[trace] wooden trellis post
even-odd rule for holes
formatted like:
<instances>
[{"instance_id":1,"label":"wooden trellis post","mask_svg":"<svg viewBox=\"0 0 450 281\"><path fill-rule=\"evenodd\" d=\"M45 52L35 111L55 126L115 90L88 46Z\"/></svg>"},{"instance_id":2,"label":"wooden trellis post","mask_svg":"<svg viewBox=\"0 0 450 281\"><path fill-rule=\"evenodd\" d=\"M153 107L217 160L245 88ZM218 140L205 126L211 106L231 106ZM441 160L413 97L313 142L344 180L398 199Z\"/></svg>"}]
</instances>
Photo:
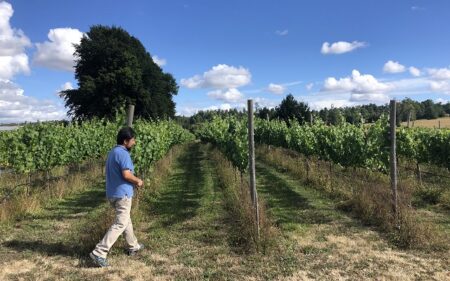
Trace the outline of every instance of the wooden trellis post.
<instances>
[{"instance_id":1,"label":"wooden trellis post","mask_svg":"<svg viewBox=\"0 0 450 281\"><path fill-rule=\"evenodd\" d=\"M390 140L391 144L390 149L390 173L393 205L393 208L395 224L398 226L398 205L397 182L397 169L396 146L396 100L390 100Z\"/></svg>"},{"instance_id":2,"label":"wooden trellis post","mask_svg":"<svg viewBox=\"0 0 450 281\"><path fill-rule=\"evenodd\" d=\"M255 162L255 158L254 135L253 112L253 100L249 99L248 102L248 132L249 154L249 164L250 186L250 191L253 207L255 211L255 215L257 232L258 240L260 235L259 233L260 229L259 224L259 211L257 194L256 185Z\"/></svg>"},{"instance_id":3,"label":"wooden trellis post","mask_svg":"<svg viewBox=\"0 0 450 281\"><path fill-rule=\"evenodd\" d=\"M129 105L127 113L127 121L126 126L131 127L133 122L134 112L134 110L135 106L133 105Z\"/></svg>"}]
</instances>

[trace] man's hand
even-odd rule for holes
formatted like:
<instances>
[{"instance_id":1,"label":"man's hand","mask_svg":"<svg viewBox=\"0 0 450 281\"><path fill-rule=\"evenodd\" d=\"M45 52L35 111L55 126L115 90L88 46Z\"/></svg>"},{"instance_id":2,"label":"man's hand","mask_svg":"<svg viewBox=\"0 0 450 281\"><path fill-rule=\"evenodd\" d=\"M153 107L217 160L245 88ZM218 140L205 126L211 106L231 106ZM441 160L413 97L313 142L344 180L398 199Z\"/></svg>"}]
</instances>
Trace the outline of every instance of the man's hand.
<instances>
[{"instance_id":1,"label":"man's hand","mask_svg":"<svg viewBox=\"0 0 450 281\"><path fill-rule=\"evenodd\" d=\"M123 175L124 179L133 184L137 186L138 187L142 187L144 183L142 180L135 176L133 174L130 170L123 170L122 173L122 177Z\"/></svg>"}]
</instances>

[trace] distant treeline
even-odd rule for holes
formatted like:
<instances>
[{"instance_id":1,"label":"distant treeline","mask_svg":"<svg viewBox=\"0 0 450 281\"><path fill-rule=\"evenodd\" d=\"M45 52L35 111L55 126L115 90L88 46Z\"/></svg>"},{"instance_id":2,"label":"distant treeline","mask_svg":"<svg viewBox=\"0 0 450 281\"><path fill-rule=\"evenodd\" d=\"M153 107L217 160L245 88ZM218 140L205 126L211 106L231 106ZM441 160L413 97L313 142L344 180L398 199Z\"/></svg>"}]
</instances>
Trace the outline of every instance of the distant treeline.
<instances>
[{"instance_id":1,"label":"distant treeline","mask_svg":"<svg viewBox=\"0 0 450 281\"><path fill-rule=\"evenodd\" d=\"M372 123L378 120L383 113L389 114L389 104L382 105L370 104L357 106L338 108L331 107L318 110L311 110L307 103L296 100L291 94L288 94L276 108L259 107L257 103L255 113L257 117L270 120L277 119L283 120L287 122L292 119L296 119L301 123L309 122L313 119L319 118L328 124L337 125L343 122L346 122L357 125L364 123ZM409 98L407 98L397 103L397 122L407 122L409 117L411 121L421 119L434 119L450 115L450 102L445 104L437 103L430 99L421 102L415 101ZM188 126L193 124L212 120L212 117L217 115L224 116L233 116L246 115L241 110L234 109L230 110L200 111L189 118L181 118L178 120Z\"/></svg>"}]
</instances>

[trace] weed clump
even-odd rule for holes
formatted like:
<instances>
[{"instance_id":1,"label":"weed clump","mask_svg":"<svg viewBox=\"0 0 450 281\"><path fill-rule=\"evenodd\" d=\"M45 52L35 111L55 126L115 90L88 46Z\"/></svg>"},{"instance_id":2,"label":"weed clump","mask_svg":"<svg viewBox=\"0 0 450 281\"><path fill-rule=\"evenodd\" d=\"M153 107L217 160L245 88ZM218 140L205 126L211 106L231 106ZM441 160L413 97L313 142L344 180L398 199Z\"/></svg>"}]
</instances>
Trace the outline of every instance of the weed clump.
<instances>
[{"instance_id":1,"label":"weed clump","mask_svg":"<svg viewBox=\"0 0 450 281\"><path fill-rule=\"evenodd\" d=\"M236 247L248 252L257 251L264 253L271 247L275 245L277 235L277 231L268 217L267 218L265 203L261 198L258 199L259 205L259 237L256 222L255 210L251 202L249 183L244 174L240 173L218 150L210 148L210 154L214 163L216 163L216 169L220 183L220 185L224 192L227 210L229 214L230 219L234 225L234 232L232 236L233 243Z\"/></svg>"}]
</instances>

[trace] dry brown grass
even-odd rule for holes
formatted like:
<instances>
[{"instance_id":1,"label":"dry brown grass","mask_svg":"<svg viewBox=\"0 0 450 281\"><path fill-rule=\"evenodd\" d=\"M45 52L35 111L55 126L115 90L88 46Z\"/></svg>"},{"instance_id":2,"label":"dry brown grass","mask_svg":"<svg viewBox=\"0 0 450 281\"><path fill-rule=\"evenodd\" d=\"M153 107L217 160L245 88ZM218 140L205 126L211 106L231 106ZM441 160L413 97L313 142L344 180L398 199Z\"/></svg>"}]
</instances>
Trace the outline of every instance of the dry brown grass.
<instances>
[{"instance_id":1,"label":"dry brown grass","mask_svg":"<svg viewBox=\"0 0 450 281\"><path fill-rule=\"evenodd\" d=\"M46 280L118 280L116 281L129 280L143 281L150 280L173 280L175 275L170 275L162 276L157 274L158 268L154 266L150 266L141 261L133 259L121 259L111 261L113 266L109 268L100 268L78 267L75 261L65 257L56 256L52 257L44 256L37 256L32 259L28 260L13 261L2 264L8 268L0 270L0 280L31 280L35 281Z\"/></svg>"},{"instance_id":2,"label":"dry brown grass","mask_svg":"<svg viewBox=\"0 0 450 281\"><path fill-rule=\"evenodd\" d=\"M370 183L365 186L359 188L359 192L357 192L349 202L351 211L361 220L365 223L371 225L375 225L388 234L391 241L397 246L401 248L410 248L426 250L447 250L449 246L444 233L442 233L434 223L422 220L416 211L407 204L410 202L411 195L402 191L400 186L399 200L398 204L399 214L398 223L393 217L391 192L389 188L385 188Z\"/></svg>"},{"instance_id":3,"label":"dry brown grass","mask_svg":"<svg viewBox=\"0 0 450 281\"><path fill-rule=\"evenodd\" d=\"M109 261L112 267L105 269L80 267L77 260L69 257L61 256L36 255L19 260L5 260L1 262L0 280L209 280L341 280L394 280L398 281L413 280L449 280L450 276L448 269L450 264L449 256L433 257L419 255L409 252L402 252L391 248L383 242L375 232L369 230L356 233L343 233L331 228L336 226L319 226L315 229L296 237L300 248L295 252L295 256L301 263L288 276L280 275L269 278L261 276L260 267L251 268L252 264L245 257L222 255L217 258L214 270L221 270L235 273L231 275L221 275L217 278L206 278L204 269L183 263L176 259L177 252L171 253L167 252L163 255L150 253L146 254L145 259L129 259L122 256L111 256ZM264 272L270 272L274 268L273 260L262 260ZM300 249L314 249L309 253L305 253ZM325 238L321 241L316 241L319 234ZM282 252L278 258L286 257Z\"/></svg>"},{"instance_id":4,"label":"dry brown grass","mask_svg":"<svg viewBox=\"0 0 450 281\"><path fill-rule=\"evenodd\" d=\"M365 224L377 226L381 230L387 233L392 241L398 246L404 248L429 249L447 249L449 245L445 237L433 223L422 221L414 209L410 207L411 197L415 187L407 180L399 182L398 191L398 204L399 220L395 221L392 209L392 197L388 177L380 173L372 172L361 169L353 169L347 170L316 159L307 159L299 154L285 149L262 146L257 149L258 158L268 162L276 167L284 169L311 186L325 192L328 196L342 200L339 205L341 209L351 212Z\"/></svg>"},{"instance_id":5,"label":"dry brown grass","mask_svg":"<svg viewBox=\"0 0 450 281\"><path fill-rule=\"evenodd\" d=\"M414 193L414 205L422 207L434 206L443 211L450 209L450 189L448 188L450 185L450 171L446 168L428 164L423 164L417 165L417 163L408 159L400 159L399 164L399 173L401 181L407 181L410 186L413 187Z\"/></svg>"},{"instance_id":6,"label":"dry brown grass","mask_svg":"<svg viewBox=\"0 0 450 281\"><path fill-rule=\"evenodd\" d=\"M250 189L247 175L241 173L225 158L221 152L216 149L210 149L209 153L212 160L216 165L216 170L221 186L224 190L227 209L237 221L235 237L236 241L247 251L257 251L266 252L275 242L278 232L268 217L267 217L264 199L258 198L259 206L259 237L256 225L256 220L255 209L251 204Z\"/></svg>"},{"instance_id":7,"label":"dry brown grass","mask_svg":"<svg viewBox=\"0 0 450 281\"><path fill-rule=\"evenodd\" d=\"M446 268L449 264L449 257L429 256L422 256L412 252L404 252L393 249L388 245L374 232L369 230L350 233L337 233L328 226L309 232L303 237L299 238L299 242L305 248L317 249L317 253L321 253L320 249L330 249L324 254L312 254L305 269L300 270L291 277L285 280L309 280L301 277L308 277L312 280L417 280L449 280L445 278L450 277ZM320 233L324 233L324 237L323 241L318 242L315 236Z\"/></svg>"},{"instance_id":8,"label":"dry brown grass","mask_svg":"<svg viewBox=\"0 0 450 281\"><path fill-rule=\"evenodd\" d=\"M74 193L83 191L90 187L94 183L102 179L102 168L98 161L86 161L80 168L74 171L67 167L59 167L53 174L54 179L45 182L45 173L34 173L31 178L32 182L31 186L27 185L21 186L19 190L8 199L4 200L3 204L0 205L0 222L5 222L26 216L28 214L32 214L39 210L49 202L54 199L60 199ZM11 187L27 182L28 176L24 175L6 174L2 174L2 183L4 186Z\"/></svg>"},{"instance_id":9,"label":"dry brown grass","mask_svg":"<svg viewBox=\"0 0 450 281\"><path fill-rule=\"evenodd\" d=\"M450 189L444 190L440 197L440 201L443 207L449 210L450 210Z\"/></svg>"},{"instance_id":10,"label":"dry brown grass","mask_svg":"<svg viewBox=\"0 0 450 281\"><path fill-rule=\"evenodd\" d=\"M414 127L433 128L443 128L450 128L450 117L440 117L442 118L432 119L430 120L424 119L412 121L410 123L410 127ZM403 126L407 126L407 122L402 122L401 125Z\"/></svg>"}]
</instances>

